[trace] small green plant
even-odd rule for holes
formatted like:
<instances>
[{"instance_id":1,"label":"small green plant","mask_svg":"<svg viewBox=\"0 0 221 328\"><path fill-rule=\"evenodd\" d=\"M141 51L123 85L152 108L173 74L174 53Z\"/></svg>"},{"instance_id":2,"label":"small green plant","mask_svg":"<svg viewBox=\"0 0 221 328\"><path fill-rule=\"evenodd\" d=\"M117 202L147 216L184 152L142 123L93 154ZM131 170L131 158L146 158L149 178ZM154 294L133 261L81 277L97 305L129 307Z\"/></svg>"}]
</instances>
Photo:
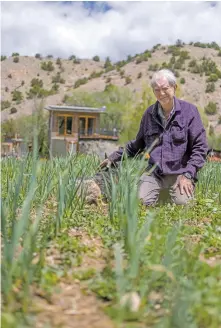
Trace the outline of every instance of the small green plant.
<instances>
[{"instance_id":1,"label":"small green plant","mask_svg":"<svg viewBox=\"0 0 221 328\"><path fill-rule=\"evenodd\" d=\"M142 76L142 72L139 72L137 76L137 77L139 80Z\"/></svg>"},{"instance_id":2,"label":"small green plant","mask_svg":"<svg viewBox=\"0 0 221 328\"><path fill-rule=\"evenodd\" d=\"M127 85L131 83L132 82L132 78L130 76L126 76L125 79L125 84Z\"/></svg>"},{"instance_id":3,"label":"small green plant","mask_svg":"<svg viewBox=\"0 0 221 328\"><path fill-rule=\"evenodd\" d=\"M17 56L13 58L13 62L16 63L20 62L19 61L19 56L18 58Z\"/></svg>"},{"instance_id":4,"label":"small green plant","mask_svg":"<svg viewBox=\"0 0 221 328\"><path fill-rule=\"evenodd\" d=\"M3 61L7 59L7 56L3 55L1 55L1 61Z\"/></svg>"},{"instance_id":5,"label":"small green plant","mask_svg":"<svg viewBox=\"0 0 221 328\"><path fill-rule=\"evenodd\" d=\"M57 58L56 63L56 65L61 66L62 63L60 58Z\"/></svg>"},{"instance_id":6,"label":"small green plant","mask_svg":"<svg viewBox=\"0 0 221 328\"><path fill-rule=\"evenodd\" d=\"M95 62L99 62L100 61L100 57L96 55L96 56L93 57L93 59Z\"/></svg>"},{"instance_id":7,"label":"small green plant","mask_svg":"<svg viewBox=\"0 0 221 328\"><path fill-rule=\"evenodd\" d=\"M186 80L185 82L185 78L180 78L180 82L181 84L185 84Z\"/></svg>"},{"instance_id":8,"label":"small green plant","mask_svg":"<svg viewBox=\"0 0 221 328\"><path fill-rule=\"evenodd\" d=\"M50 61L46 62L42 62L41 65L41 69L42 69L49 72L54 70L54 66L52 62Z\"/></svg>"},{"instance_id":9,"label":"small green plant","mask_svg":"<svg viewBox=\"0 0 221 328\"><path fill-rule=\"evenodd\" d=\"M215 91L215 85L213 81L212 83L208 83L206 87L206 91L205 89L206 93L211 93Z\"/></svg>"},{"instance_id":10,"label":"small green plant","mask_svg":"<svg viewBox=\"0 0 221 328\"><path fill-rule=\"evenodd\" d=\"M74 86L74 88L78 88L79 86L87 83L88 82L88 78L85 77L85 78L78 79L75 83Z\"/></svg>"},{"instance_id":11,"label":"small green plant","mask_svg":"<svg viewBox=\"0 0 221 328\"><path fill-rule=\"evenodd\" d=\"M74 64L80 64L80 59L79 58L75 58L73 61Z\"/></svg>"},{"instance_id":12,"label":"small green plant","mask_svg":"<svg viewBox=\"0 0 221 328\"><path fill-rule=\"evenodd\" d=\"M17 111L18 110L14 107L13 106L10 110L11 115L12 114L15 114Z\"/></svg>"},{"instance_id":13,"label":"small green plant","mask_svg":"<svg viewBox=\"0 0 221 328\"><path fill-rule=\"evenodd\" d=\"M71 61L76 59L76 56L74 55L72 55L67 59L71 60Z\"/></svg>"},{"instance_id":14,"label":"small green plant","mask_svg":"<svg viewBox=\"0 0 221 328\"><path fill-rule=\"evenodd\" d=\"M106 83L110 83L111 81L111 77L109 77L106 79Z\"/></svg>"},{"instance_id":15,"label":"small green plant","mask_svg":"<svg viewBox=\"0 0 221 328\"><path fill-rule=\"evenodd\" d=\"M104 66L105 69L111 66L112 66L112 65L111 61L109 57L107 57L105 61Z\"/></svg>"},{"instance_id":16,"label":"small green plant","mask_svg":"<svg viewBox=\"0 0 221 328\"><path fill-rule=\"evenodd\" d=\"M59 83L64 84L65 82L65 81L61 76L59 72L54 76L52 78L52 83Z\"/></svg>"},{"instance_id":17,"label":"small green plant","mask_svg":"<svg viewBox=\"0 0 221 328\"><path fill-rule=\"evenodd\" d=\"M37 78L33 78L31 81L31 87L35 87L42 88L43 86L43 81Z\"/></svg>"},{"instance_id":18,"label":"small green plant","mask_svg":"<svg viewBox=\"0 0 221 328\"><path fill-rule=\"evenodd\" d=\"M209 78L205 81L209 82L216 82L217 81L219 77L218 78L217 74L211 73L213 74L210 74Z\"/></svg>"},{"instance_id":19,"label":"small green plant","mask_svg":"<svg viewBox=\"0 0 221 328\"><path fill-rule=\"evenodd\" d=\"M207 106L206 106L204 110L206 114L211 115L213 115L217 113L217 104L213 102L209 102Z\"/></svg>"},{"instance_id":20,"label":"small green plant","mask_svg":"<svg viewBox=\"0 0 221 328\"><path fill-rule=\"evenodd\" d=\"M40 59L41 61L42 57L40 53L36 53L35 56L36 59Z\"/></svg>"},{"instance_id":21,"label":"small green plant","mask_svg":"<svg viewBox=\"0 0 221 328\"><path fill-rule=\"evenodd\" d=\"M97 78L101 76L104 72L103 70L96 72L94 71L90 74L89 79Z\"/></svg>"},{"instance_id":22,"label":"small green plant","mask_svg":"<svg viewBox=\"0 0 221 328\"><path fill-rule=\"evenodd\" d=\"M1 101L1 111L2 111L7 108L8 108L12 105L11 104L8 100L6 101Z\"/></svg>"},{"instance_id":23,"label":"small green plant","mask_svg":"<svg viewBox=\"0 0 221 328\"><path fill-rule=\"evenodd\" d=\"M17 52L13 53L12 52L12 57L16 57L19 56L19 53L15 53Z\"/></svg>"},{"instance_id":24,"label":"small green plant","mask_svg":"<svg viewBox=\"0 0 221 328\"><path fill-rule=\"evenodd\" d=\"M124 70L120 70L120 74L121 78L124 78L125 71Z\"/></svg>"},{"instance_id":25,"label":"small green plant","mask_svg":"<svg viewBox=\"0 0 221 328\"><path fill-rule=\"evenodd\" d=\"M12 100L15 101L17 102L15 103L20 103L23 99L23 97L22 92L18 91L19 90L14 90L12 93Z\"/></svg>"}]
</instances>

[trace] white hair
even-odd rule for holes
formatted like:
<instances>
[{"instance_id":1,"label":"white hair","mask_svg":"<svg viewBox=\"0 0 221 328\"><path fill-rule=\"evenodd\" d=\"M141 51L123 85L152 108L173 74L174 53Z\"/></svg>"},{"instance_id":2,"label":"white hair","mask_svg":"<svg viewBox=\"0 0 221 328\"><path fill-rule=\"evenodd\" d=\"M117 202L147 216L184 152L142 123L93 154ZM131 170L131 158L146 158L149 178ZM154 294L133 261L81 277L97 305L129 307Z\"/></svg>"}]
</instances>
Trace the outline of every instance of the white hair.
<instances>
[{"instance_id":1,"label":"white hair","mask_svg":"<svg viewBox=\"0 0 221 328\"><path fill-rule=\"evenodd\" d=\"M174 86L176 85L176 78L173 72L167 69L164 69L160 70L154 73L153 77L152 75L151 84L152 89L156 84L157 80L159 80L159 78L164 77L166 78L169 84L169 85Z\"/></svg>"}]
</instances>

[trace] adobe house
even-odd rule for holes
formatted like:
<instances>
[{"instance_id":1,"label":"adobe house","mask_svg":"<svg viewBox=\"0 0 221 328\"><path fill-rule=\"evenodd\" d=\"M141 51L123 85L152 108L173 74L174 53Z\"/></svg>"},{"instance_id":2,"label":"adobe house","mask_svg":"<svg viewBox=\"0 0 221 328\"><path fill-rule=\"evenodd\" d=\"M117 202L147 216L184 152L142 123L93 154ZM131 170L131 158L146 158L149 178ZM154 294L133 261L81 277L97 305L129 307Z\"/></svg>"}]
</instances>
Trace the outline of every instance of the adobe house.
<instances>
[{"instance_id":1,"label":"adobe house","mask_svg":"<svg viewBox=\"0 0 221 328\"><path fill-rule=\"evenodd\" d=\"M91 107L71 106L47 106L45 109L49 111L49 146L50 156L65 156L71 153L75 153L80 151L80 144L81 140L87 141L98 140L117 141L118 139L116 128L112 131L108 131L100 129L100 115L106 111L106 107L96 108Z\"/></svg>"}]
</instances>

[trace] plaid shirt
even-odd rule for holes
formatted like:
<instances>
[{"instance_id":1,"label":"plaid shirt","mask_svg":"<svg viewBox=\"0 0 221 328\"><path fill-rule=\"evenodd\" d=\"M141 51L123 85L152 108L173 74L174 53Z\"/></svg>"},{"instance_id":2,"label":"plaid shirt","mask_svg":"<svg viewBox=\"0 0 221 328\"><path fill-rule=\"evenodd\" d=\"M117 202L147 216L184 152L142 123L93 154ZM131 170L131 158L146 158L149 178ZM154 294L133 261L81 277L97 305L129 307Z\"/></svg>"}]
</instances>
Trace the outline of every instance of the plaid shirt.
<instances>
[{"instance_id":1,"label":"plaid shirt","mask_svg":"<svg viewBox=\"0 0 221 328\"><path fill-rule=\"evenodd\" d=\"M148 108L143 115L138 133L135 140L128 142L125 148L126 153L130 158L140 153L146 149L150 152L149 165L157 165L155 173L159 175L190 173L195 180L198 172L197 171L202 168L206 160L208 148L206 137L206 132L199 113L196 107L189 103L174 97L174 108L165 126L164 125L159 117L158 102ZM124 151L121 147L120 149L109 156L110 161L115 162L120 161Z\"/></svg>"},{"instance_id":2,"label":"plaid shirt","mask_svg":"<svg viewBox=\"0 0 221 328\"><path fill-rule=\"evenodd\" d=\"M173 102L173 107L170 113L168 118L165 117L164 112L160 103L158 101L158 114L161 120L161 122L164 127L165 128L167 124L167 123L170 119L170 116L171 118L175 110L174 104L174 100Z\"/></svg>"}]
</instances>

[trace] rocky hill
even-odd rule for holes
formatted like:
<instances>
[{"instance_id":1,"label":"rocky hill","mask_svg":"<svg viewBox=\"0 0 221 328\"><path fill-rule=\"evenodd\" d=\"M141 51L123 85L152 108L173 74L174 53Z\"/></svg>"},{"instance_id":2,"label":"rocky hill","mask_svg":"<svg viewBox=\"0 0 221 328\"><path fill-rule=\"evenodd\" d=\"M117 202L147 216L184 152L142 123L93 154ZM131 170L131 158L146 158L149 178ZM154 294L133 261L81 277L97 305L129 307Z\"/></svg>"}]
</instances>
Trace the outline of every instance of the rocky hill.
<instances>
[{"instance_id":1,"label":"rocky hill","mask_svg":"<svg viewBox=\"0 0 221 328\"><path fill-rule=\"evenodd\" d=\"M91 92L104 90L106 85L111 83L119 86L129 88L135 92L141 90L142 86L144 82L149 83L154 71L162 67L166 67L170 68L174 71L181 86L182 98L204 108L211 102L216 109L207 109L209 120L214 127L216 133L221 134L221 126L220 122L221 108L221 49L217 44L205 48L202 44L176 46L165 46L157 45L141 54L130 56L123 61L112 64L108 57L105 61L101 61L97 55L92 59L77 59L74 55L67 59L54 58L50 56L43 58L38 54L34 57L24 56L14 53L9 59L2 56L1 69L1 103L2 107L1 118L2 122L10 118L15 119L22 115L30 115L34 108L34 97L41 95L45 96L45 105L51 104L58 105L64 104L66 95L70 95L76 90Z\"/></svg>"}]
</instances>

